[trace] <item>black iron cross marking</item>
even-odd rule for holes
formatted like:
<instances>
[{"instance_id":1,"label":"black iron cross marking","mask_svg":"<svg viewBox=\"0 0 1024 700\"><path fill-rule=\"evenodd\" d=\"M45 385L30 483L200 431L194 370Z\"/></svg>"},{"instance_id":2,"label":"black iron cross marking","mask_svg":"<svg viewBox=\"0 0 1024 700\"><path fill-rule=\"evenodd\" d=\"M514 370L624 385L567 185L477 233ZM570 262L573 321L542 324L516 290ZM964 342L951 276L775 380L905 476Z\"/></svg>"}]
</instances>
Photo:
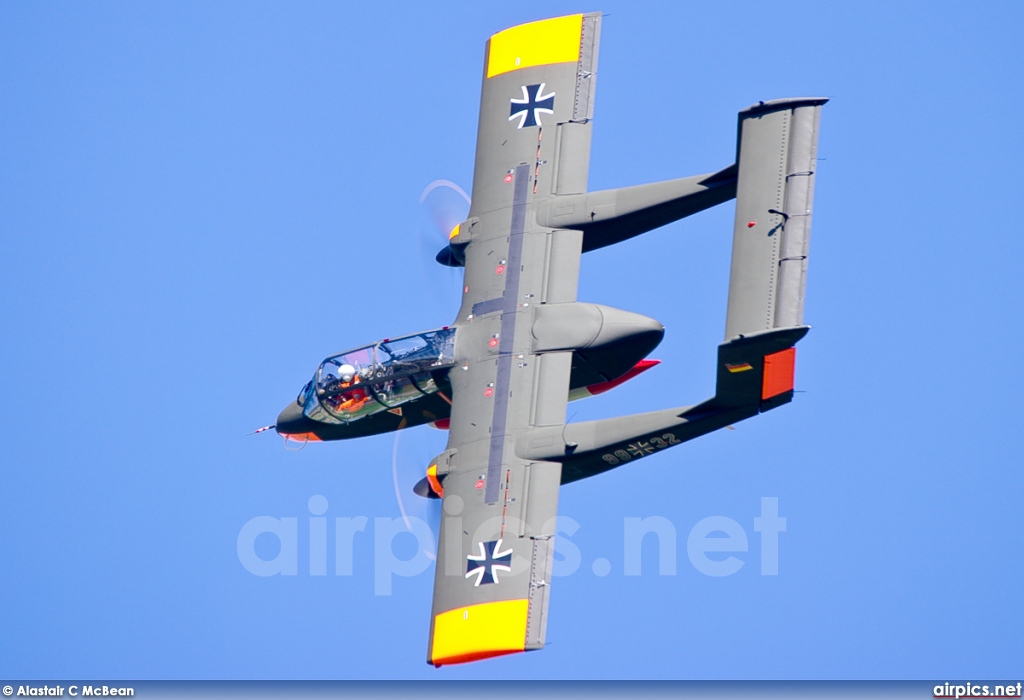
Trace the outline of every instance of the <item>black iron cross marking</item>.
<instances>
[{"instance_id":1,"label":"black iron cross marking","mask_svg":"<svg viewBox=\"0 0 1024 700\"><path fill-rule=\"evenodd\" d=\"M497 571L511 572L512 548L500 552L503 540L499 540L478 543L480 550L478 555L471 554L467 556L467 568L466 579L476 575L475 587L485 584L498 583Z\"/></svg>"},{"instance_id":2,"label":"black iron cross marking","mask_svg":"<svg viewBox=\"0 0 1024 700\"><path fill-rule=\"evenodd\" d=\"M553 114L555 92L544 95L545 82L536 85L522 86L522 99L510 98L511 103L509 121L519 118L518 130L526 127L541 126L540 113Z\"/></svg>"}]
</instances>

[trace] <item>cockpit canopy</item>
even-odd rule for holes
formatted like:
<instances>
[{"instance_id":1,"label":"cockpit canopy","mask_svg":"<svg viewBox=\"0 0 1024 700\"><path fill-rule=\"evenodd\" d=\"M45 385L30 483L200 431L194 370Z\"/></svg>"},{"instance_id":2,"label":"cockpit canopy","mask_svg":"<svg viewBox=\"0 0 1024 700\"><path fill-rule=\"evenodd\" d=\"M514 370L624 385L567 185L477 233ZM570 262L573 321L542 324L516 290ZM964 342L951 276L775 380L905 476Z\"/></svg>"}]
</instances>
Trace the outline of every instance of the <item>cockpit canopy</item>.
<instances>
[{"instance_id":1,"label":"cockpit canopy","mask_svg":"<svg viewBox=\"0 0 1024 700\"><path fill-rule=\"evenodd\" d=\"M435 379L436 373L453 365L455 329L443 328L379 342L329 357L322 362L312 380L304 388L298 399L306 416L317 421L335 424L344 423L383 411L394 409L412 400L439 391Z\"/></svg>"}]
</instances>

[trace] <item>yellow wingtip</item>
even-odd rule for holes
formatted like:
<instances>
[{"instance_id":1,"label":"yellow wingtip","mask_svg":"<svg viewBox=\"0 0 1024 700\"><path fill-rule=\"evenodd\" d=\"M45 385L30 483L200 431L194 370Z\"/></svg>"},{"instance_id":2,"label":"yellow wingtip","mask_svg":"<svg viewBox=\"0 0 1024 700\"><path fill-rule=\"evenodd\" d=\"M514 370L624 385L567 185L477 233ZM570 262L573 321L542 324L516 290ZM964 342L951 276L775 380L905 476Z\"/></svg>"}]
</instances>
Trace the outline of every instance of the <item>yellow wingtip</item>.
<instances>
[{"instance_id":1,"label":"yellow wingtip","mask_svg":"<svg viewBox=\"0 0 1024 700\"><path fill-rule=\"evenodd\" d=\"M583 19L582 13L532 22L509 28L493 35L490 39L486 74L487 78L520 69L558 63L579 61Z\"/></svg>"},{"instance_id":2,"label":"yellow wingtip","mask_svg":"<svg viewBox=\"0 0 1024 700\"><path fill-rule=\"evenodd\" d=\"M441 613L435 616L430 661L436 666L468 662L502 655L524 651L529 603L528 599L515 599L465 606Z\"/></svg>"}]
</instances>

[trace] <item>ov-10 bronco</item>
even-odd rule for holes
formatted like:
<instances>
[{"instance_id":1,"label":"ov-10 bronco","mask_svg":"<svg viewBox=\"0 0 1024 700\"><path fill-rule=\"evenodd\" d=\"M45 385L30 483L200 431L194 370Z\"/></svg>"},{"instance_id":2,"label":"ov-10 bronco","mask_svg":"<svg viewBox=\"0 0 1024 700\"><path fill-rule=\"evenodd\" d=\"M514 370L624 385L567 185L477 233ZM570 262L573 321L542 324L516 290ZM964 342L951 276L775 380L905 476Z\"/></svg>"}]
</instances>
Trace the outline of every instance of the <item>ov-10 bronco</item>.
<instances>
[{"instance_id":1,"label":"ov-10 bronco","mask_svg":"<svg viewBox=\"0 0 1024 700\"><path fill-rule=\"evenodd\" d=\"M470 212L437 257L440 263L465 268L461 308L450 326L382 341L326 358L298 396L277 418L276 431L294 440L325 441L364 436L428 423L449 429L447 449L430 462L416 492L443 500L427 661L439 666L543 647L547 625L555 519L560 485L588 478L787 403L793 397L795 345L807 332L803 310L821 97L763 101L739 112L737 162L714 173L591 193L587 186L601 15L596 13L554 18L513 27L493 35L487 43ZM646 358L664 336L662 323L639 314L576 300L581 254L621 242L734 198L736 207L724 343L718 346L715 395L695 405L567 425L566 401L607 390L655 364Z\"/></svg>"}]
</instances>

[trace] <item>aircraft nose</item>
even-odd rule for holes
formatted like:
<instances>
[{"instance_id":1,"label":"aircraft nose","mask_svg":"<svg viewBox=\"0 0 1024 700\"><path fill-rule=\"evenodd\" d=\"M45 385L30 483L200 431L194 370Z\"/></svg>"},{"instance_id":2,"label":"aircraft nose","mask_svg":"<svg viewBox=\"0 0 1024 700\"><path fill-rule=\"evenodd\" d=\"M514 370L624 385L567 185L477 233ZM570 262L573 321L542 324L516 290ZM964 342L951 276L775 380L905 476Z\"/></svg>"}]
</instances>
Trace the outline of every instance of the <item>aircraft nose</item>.
<instances>
[{"instance_id":1,"label":"aircraft nose","mask_svg":"<svg viewBox=\"0 0 1024 700\"><path fill-rule=\"evenodd\" d=\"M279 415L276 422L276 431L280 434L294 434L305 432L304 427L306 420L302 409L297 402L292 401Z\"/></svg>"}]
</instances>

